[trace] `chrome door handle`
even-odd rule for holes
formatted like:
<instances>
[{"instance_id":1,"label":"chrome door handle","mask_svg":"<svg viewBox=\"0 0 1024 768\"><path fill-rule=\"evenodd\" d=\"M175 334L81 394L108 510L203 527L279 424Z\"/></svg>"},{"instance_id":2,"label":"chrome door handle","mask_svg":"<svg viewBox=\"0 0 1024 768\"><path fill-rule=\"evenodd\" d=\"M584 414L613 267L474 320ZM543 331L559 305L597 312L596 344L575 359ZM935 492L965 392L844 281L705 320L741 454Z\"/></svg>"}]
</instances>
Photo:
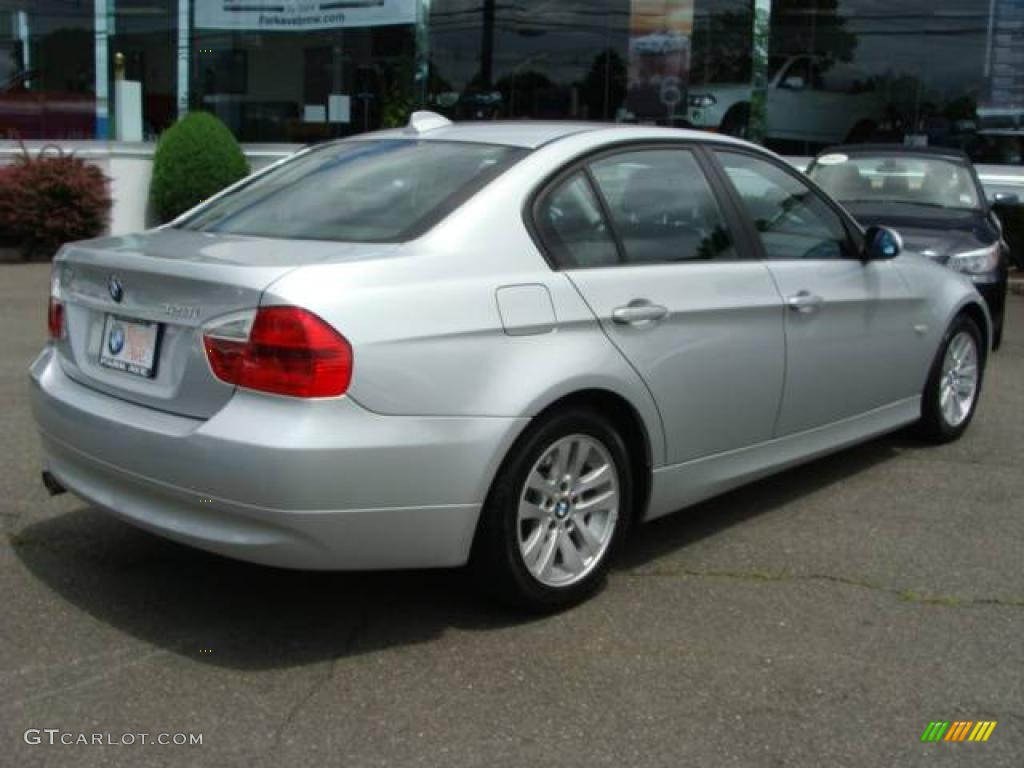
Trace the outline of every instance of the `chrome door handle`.
<instances>
[{"instance_id":1,"label":"chrome door handle","mask_svg":"<svg viewBox=\"0 0 1024 768\"><path fill-rule=\"evenodd\" d=\"M612 320L616 323L622 325L639 325L652 324L665 318L669 313L666 307L650 303L643 300L635 300L628 305L612 310Z\"/></svg>"},{"instance_id":2,"label":"chrome door handle","mask_svg":"<svg viewBox=\"0 0 1024 768\"><path fill-rule=\"evenodd\" d=\"M809 314L815 312L821 307L824 302L823 297L803 290L791 296L786 299L787 306L794 311L803 314Z\"/></svg>"}]
</instances>

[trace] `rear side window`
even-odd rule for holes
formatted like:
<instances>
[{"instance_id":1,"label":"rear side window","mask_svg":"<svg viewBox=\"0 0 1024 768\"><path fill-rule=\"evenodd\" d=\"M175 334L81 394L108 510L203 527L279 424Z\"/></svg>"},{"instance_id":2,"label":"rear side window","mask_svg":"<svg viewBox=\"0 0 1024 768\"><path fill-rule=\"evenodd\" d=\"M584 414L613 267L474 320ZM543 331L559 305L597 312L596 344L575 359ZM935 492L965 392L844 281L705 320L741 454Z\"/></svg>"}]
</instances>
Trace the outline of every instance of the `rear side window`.
<instances>
[{"instance_id":1,"label":"rear side window","mask_svg":"<svg viewBox=\"0 0 1024 768\"><path fill-rule=\"evenodd\" d=\"M585 268L608 266L618 263L618 251L598 201L585 175L581 171L573 174L560 183L546 195L539 206L537 222L541 235L555 263L564 268L580 267Z\"/></svg>"},{"instance_id":2,"label":"rear side window","mask_svg":"<svg viewBox=\"0 0 1024 768\"><path fill-rule=\"evenodd\" d=\"M541 198L535 211L535 221L550 257L562 268L580 268L667 263L736 258L733 242L721 209L698 161L690 150L669 148L625 151L599 158L559 182Z\"/></svg>"},{"instance_id":3,"label":"rear side window","mask_svg":"<svg viewBox=\"0 0 1024 768\"><path fill-rule=\"evenodd\" d=\"M679 149L630 151L593 162L591 170L599 188L607 203L615 232L621 240L626 264L658 263L735 258L731 236L708 181L691 151Z\"/></svg>"},{"instance_id":4,"label":"rear side window","mask_svg":"<svg viewBox=\"0 0 1024 768\"><path fill-rule=\"evenodd\" d=\"M325 146L287 163L217 201L179 225L183 228L208 232L277 238L331 240L355 242L395 242L410 239L426 231L486 184L527 153L523 148L455 142L390 139L352 142Z\"/></svg>"}]
</instances>

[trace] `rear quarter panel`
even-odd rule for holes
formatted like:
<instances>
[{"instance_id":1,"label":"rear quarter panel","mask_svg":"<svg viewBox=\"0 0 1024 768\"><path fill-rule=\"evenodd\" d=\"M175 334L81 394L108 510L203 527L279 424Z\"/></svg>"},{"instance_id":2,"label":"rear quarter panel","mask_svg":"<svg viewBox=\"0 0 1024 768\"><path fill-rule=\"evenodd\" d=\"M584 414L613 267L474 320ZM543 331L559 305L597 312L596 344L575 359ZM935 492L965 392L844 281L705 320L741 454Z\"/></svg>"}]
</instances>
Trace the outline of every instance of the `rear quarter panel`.
<instances>
[{"instance_id":1,"label":"rear quarter panel","mask_svg":"<svg viewBox=\"0 0 1024 768\"><path fill-rule=\"evenodd\" d=\"M521 217L522 206L538 180L568 160L565 154L539 150L508 172L424 237L404 245L394 258L357 263L313 265L290 272L267 289L262 304L296 304L309 308L335 326L353 345L355 364L349 396L368 410L388 415L491 417L531 417L561 397L586 389L603 389L619 395L631 403L647 427L655 467L663 461L665 440L657 408L641 378L601 331L598 321L568 279L548 266L528 233ZM509 335L503 326L496 296L498 288L528 284L545 286L555 312L554 330L530 335Z\"/></svg>"}]
</instances>

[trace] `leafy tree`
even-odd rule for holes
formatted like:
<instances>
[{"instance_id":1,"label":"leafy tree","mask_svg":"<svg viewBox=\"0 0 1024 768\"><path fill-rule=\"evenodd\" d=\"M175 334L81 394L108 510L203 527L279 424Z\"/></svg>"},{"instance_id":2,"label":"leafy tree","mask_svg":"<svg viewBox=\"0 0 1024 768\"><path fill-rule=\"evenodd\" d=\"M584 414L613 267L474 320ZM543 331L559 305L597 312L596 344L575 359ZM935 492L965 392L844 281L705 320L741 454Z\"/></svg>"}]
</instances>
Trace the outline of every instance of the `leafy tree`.
<instances>
[{"instance_id":1,"label":"leafy tree","mask_svg":"<svg viewBox=\"0 0 1024 768\"><path fill-rule=\"evenodd\" d=\"M627 87L627 67L622 57L613 49L609 48L597 55L580 84L581 98L587 109L587 117L595 120L612 118L625 99Z\"/></svg>"}]
</instances>

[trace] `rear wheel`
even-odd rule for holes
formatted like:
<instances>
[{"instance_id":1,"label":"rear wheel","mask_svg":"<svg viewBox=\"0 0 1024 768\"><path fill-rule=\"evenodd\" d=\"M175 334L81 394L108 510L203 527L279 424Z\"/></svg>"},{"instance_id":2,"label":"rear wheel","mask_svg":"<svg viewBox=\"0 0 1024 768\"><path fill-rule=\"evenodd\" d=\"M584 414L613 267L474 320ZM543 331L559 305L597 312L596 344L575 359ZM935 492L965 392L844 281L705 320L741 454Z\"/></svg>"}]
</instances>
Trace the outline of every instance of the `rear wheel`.
<instances>
[{"instance_id":1,"label":"rear wheel","mask_svg":"<svg viewBox=\"0 0 1024 768\"><path fill-rule=\"evenodd\" d=\"M917 429L924 438L934 442L949 442L961 436L973 418L980 392L985 360L983 337L976 323L964 314L956 318L947 331L932 367L923 397L921 418Z\"/></svg>"},{"instance_id":2,"label":"rear wheel","mask_svg":"<svg viewBox=\"0 0 1024 768\"><path fill-rule=\"evenodd\" d=\"M575 604L594 591L604 579L612 553L625 532L631 515L632 481L624 441L611 424L590 410L573 409L544 418L520 438L500 471L483 510L472 562L483 586L516 606L539 610L551 610Z\"/></svg>"}]
</instances>

